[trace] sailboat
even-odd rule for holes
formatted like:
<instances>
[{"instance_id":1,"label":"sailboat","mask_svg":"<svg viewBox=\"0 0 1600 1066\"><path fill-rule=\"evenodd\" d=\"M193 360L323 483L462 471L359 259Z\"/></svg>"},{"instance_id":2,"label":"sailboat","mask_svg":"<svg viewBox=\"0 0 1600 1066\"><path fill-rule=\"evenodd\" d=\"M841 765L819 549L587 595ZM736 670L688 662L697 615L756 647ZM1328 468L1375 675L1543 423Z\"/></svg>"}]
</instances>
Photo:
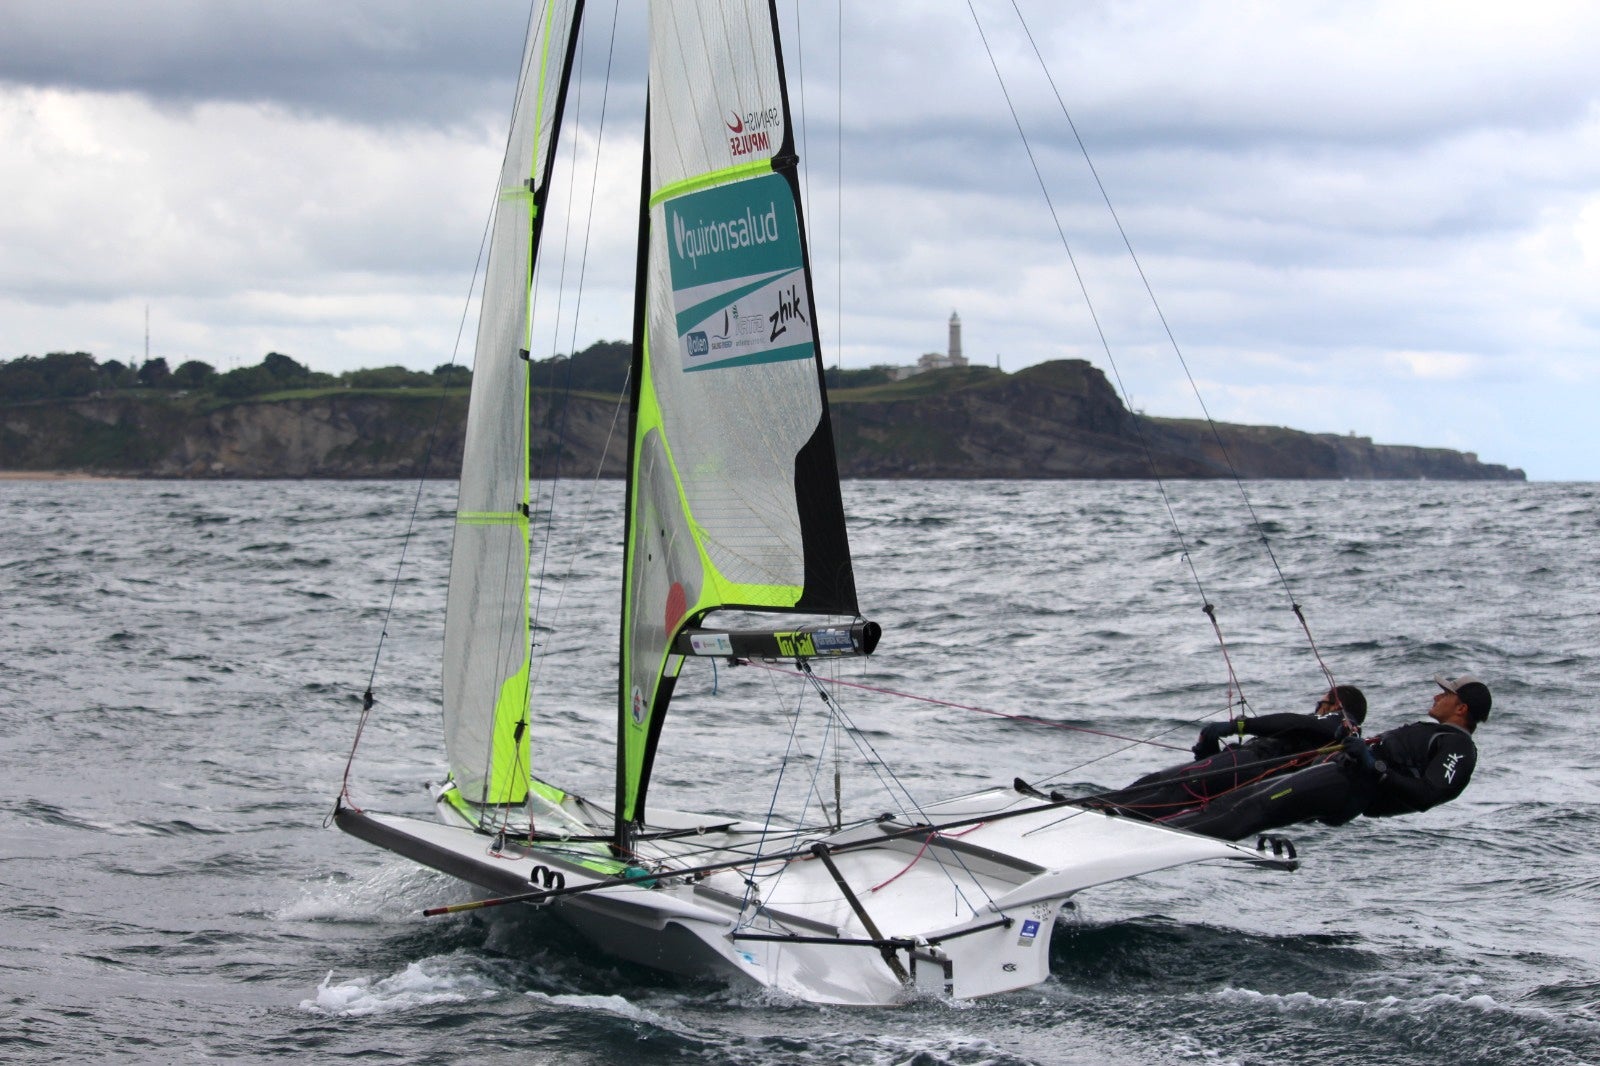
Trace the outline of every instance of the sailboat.
<instances>
[{"instance_id":1,"label":"sailboat","mask_svg":"<svg viewBox=\"0 0 1600 1066\"><path fill-rule=\"evenodd\" d=\"M703 659L783 662L820 687L812 664L873 653L881 632L859 609L831 431L777 16L772 0L670 0L650 4L649 78L630 406L613 796L579 796L535 773L532 740L540 719L531 696L528 298L583 5L552 0L534 14L501 181L481 315L447 601L443 688L448 780L435 788L433 817L362 810L344 793L334 818L343 831L461 880L493 898L545 905L607 955L663 970L763 987L820 1004L891 1005L921 993L968 999L1012 991L1046 980L1054 918L1077 893L1094 886L1186 864L1218 860L1287 867L1273 855L1084 808L1017 782L852 822L836 816L819 825L664 809L649 801L652 772L680 672Z\"/></svg>"}]
</instances>

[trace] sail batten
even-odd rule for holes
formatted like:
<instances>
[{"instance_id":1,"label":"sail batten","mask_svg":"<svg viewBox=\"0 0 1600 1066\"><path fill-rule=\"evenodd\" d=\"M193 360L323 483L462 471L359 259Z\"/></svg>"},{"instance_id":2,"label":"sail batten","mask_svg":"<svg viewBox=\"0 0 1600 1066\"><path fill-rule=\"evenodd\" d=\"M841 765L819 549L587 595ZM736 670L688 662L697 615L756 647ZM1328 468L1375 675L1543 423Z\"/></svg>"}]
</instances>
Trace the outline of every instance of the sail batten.
<instances>
[{"instance_id":1,"label":"sail batten","mask_svg":"<svg viewBox=\"0 0 1600 1066\"><path fill-rule=\"evenodd\" d=\"M822 366L775 13L769 0L675 0L652 4L647 144L643 213L629 481L619 711L617 830L642 817L655 746L683 658L673 648L683 630L721 608L855 615L857 608L822 379Z\"/></svg>"}]
</instances>

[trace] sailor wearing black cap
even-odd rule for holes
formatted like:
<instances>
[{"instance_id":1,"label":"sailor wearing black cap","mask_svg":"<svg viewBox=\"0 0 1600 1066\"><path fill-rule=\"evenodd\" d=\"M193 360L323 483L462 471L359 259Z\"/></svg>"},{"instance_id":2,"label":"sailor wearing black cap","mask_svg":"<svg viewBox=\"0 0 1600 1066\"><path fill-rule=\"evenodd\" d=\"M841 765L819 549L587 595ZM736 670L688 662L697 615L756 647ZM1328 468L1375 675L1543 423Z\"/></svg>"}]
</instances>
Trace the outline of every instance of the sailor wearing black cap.
<instances>
[{"instance_id":1,"label":"sailor wearing black cap","mask_svg":"<svg viewBox=\"0 0 1600 1066\"><path fill-rule=\"evenodd\" d=\"M1487 686L1471 674L1453 678L1436 677L1441 691L1434 697L1428 720L1397 727L1367 742L1353 736L1337 759L1230 792L1195 810L1166 819L1165 824L1233 841L1265 830L1312 820L1338 826L1362 814L1379 817L1422 811L1457 797L1466 787L1477 760L1471 733L1488 717L1492 700Z\"/></svg>"},{"instance_id":2,"label":"sailor wearing black cap","mask_svg":"<svg viewBox=\"0 0 1600 1066\"><path fill-rule=\"evenodd\" d=\"M1470 734L1489 716L1492 700L1488 687L1471 674L1464 674L1456 678L1434 677L1441 691L1435 695L1427 721L1412 723L1381 734L1369 745L1351 746L1353 760L1367 773L1378 776L1378 789L1362 813L1369 817L1382 817L1425 810L1458 796L1466 787L1476 762L1476 750Z\"/></svg>"}]
</instances>

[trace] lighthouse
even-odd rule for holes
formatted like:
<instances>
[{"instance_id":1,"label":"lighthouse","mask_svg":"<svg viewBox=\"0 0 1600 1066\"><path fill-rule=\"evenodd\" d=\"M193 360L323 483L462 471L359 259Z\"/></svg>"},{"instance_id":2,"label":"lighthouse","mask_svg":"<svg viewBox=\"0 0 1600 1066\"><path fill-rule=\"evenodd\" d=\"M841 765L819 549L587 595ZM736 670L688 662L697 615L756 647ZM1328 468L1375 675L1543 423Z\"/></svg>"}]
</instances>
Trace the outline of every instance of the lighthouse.
<instances>
[{"instance_id":1,"label":"lighthouse","mask_svg":"<svg viewBox=\"0 0 1600 1066\"><path fill-rule=\"evenodd\" d=\"M927 352L919 358L916 366L903 368L902 377L929 371L953 367L966 367L968 362L962 353L961 326L959 315L953 311L949 320L948 347L946 353Z\"/></svg>"},{"instance_id":2,"label":"lighthouse","mask_svg":"<svg viewBox=\"0 0 1600 1066\"><path fill-rule=\"evenodd\" d=\"M961 340L961 326L959 315L953 310L949 320L948 365L957 367L966 365L966 361L962 353Z\"/></svg>"}]
</instances>

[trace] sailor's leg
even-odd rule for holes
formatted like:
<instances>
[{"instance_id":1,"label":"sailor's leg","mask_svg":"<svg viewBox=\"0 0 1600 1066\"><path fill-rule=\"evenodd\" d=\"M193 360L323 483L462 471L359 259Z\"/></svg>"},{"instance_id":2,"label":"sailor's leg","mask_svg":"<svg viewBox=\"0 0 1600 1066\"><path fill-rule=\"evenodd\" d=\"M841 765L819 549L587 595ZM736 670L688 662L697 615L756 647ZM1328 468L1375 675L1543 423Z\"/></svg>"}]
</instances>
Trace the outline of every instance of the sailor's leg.
<instances>
[{"instance_id":1,"label":"sailor's leg","mask_svg":"<svg viewBox=\"0 0 1600 1066\"><path fill-rule=\"evenodd\" d=\"M1165 820L1166 824L1222 839L1235 840L1267 830L1318 818L1330 824L1341 824L1360 812L1367 790L1336 764L1325 763L1279 777L1273 777L1212 800L1203 808Z\"/></svg>"},{"instance_id":2,"label":"sailor's leg","mask_svg":"<svg viewBox=\"0 0 1600 1066\"><path fill-rule=\"evenodd\" d=\"M1189 771L1195 766L1201 765L1210 760L1201 760L1197 762L1186 763L1166 768L1144 775L1133 782L1128 788L1131 789L1162 784L1184 774Z\"/></svg>"},{"instance_id":3,"label":"sailor's leg","mask_svg":"<svg viewBox=\"0 0 1600 1066\"><path fill-rule=\"evenodd\" d=\"M1242 778L1250 776L1247 768L1256 760L1249 749L1230 747L1215 756L1145 775L1126 788L1092 797L1088 804L1098 808L1113 807L1125 813L1150 820L1160 820L1203 803L1207 798L1235 788Z\"/></svg>"}]
</instances>

